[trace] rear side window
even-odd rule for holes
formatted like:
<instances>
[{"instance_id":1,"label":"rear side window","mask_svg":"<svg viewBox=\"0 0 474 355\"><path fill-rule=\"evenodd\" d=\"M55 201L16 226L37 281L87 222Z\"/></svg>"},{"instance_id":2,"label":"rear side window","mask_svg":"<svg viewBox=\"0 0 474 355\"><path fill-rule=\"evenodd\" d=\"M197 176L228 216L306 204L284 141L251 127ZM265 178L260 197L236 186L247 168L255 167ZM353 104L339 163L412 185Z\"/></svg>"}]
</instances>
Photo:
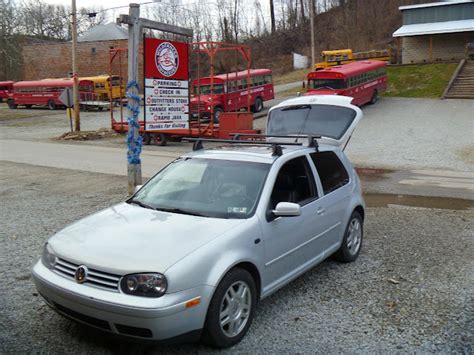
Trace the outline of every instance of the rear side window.
<instances>
[{"instance_id":1,"label":"rear side window","mask_svg":"<svg viewBox=\"0 0 474 355\"><path fill-rule=\"evenodd\" d=\"M325 195L345 185L349 182L349 176L345 168L342 163L334 152L320 152L318 153L311 153L310 155L315 165L319 175L323 189Z\"/></svg>"}]
</instances>

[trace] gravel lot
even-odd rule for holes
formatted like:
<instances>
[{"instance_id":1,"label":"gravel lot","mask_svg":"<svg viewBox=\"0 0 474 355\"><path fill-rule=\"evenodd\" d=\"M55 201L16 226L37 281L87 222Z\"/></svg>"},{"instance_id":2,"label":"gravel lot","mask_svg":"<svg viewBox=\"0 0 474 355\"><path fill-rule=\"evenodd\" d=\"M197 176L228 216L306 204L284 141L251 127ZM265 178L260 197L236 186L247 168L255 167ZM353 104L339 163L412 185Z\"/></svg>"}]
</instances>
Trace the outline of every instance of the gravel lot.
<instances>
[{"instance_id":1,"label":"gravel lot","mask_svg":"<svg viewBox=\"0 0 474 355\"><path fill-rule=\"evenodd\" d=\"M284 353L449 352L472 353L474 341L474 276L473 245L474 212L411 208L369 208L367 212L364 249L356 263L345 265L330 261L324 262L261 303L249 333L240 344L224 352L253 353ZM164 352L205 353L215 351L198 344L177 346L139 345L109 337L63 318L48 308L37 294L31 280L30 269L40 256L42 245L47 238L66 224L124 198L126 180L121 177L0 162L1 227L0 232L0 278L3 282L0 292L0 352L55 353L111 353L115 352L152 353Z\"/></svg>"}]
</instances>

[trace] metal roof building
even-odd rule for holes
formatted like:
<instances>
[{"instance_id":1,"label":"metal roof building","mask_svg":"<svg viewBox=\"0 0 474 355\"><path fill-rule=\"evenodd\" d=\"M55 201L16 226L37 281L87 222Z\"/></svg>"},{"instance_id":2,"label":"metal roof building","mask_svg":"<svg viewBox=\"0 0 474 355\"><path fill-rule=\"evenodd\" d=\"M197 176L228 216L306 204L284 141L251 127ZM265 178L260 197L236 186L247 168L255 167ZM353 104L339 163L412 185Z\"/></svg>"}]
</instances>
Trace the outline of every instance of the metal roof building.
<instances>
[{"instance_id":1,"label":"metal roof building","mask_svg":"<svg viewBox=\"0 0 474 355\"><path fill-rule=\"evenodd\" d=\"M470 42L474 42L474 0L454 0L399 7L400 11L402 12L403 24L393 35L398 41L402 54L402 63L413 63L458 60L465 57L466 45Z\"/></svg>"},{"instance_id":2,"label":"metal roof building","mask_svg":"<svg viewBox=\"0 0 474 355\"><path fill-rule=\"evenodd\" d=\"M125 29L112 22L105 25L100 25L93 27L82 35L78 37L78 42L89 42L102 41L119 40L128 39L128 31Z\"/></svg>"}]
</instances>

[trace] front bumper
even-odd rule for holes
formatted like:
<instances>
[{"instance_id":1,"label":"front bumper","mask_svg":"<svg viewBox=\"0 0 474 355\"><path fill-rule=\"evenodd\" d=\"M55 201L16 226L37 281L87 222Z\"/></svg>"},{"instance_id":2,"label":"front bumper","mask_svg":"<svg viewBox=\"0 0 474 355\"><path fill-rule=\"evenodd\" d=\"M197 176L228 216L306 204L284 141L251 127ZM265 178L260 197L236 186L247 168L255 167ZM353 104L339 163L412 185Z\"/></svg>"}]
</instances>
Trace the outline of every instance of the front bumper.
<instances>
[{"instance_id":1,"label":"front bumper","mask_svg":"<svg viewBox=\"0 0 474 355\"><path fill-rule=\"evenodd\" d=\"M127 295L122 293L99 289L85 284L78 284L48 269L39 261L34 267L32 273L34 282L38 291L50 306L60 313L79 322L87 324L112 333L135 338L157 340L164 340L203 329L208 306L214 290L212 286L200 286L176 293L166 294L159 298L147 298ZM186 302L200 296L200 303L196 306L186 309Z\"/></svg>"}]
</instances>

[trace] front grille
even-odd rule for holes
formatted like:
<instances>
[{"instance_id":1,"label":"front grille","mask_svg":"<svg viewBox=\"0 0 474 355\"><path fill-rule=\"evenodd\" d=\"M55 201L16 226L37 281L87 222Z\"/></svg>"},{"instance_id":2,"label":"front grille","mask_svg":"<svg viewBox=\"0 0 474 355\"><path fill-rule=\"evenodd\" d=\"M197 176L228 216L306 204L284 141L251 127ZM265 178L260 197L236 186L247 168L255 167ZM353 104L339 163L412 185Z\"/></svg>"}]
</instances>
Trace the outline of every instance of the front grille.
<instances>
[{"instance_id":1,"label":"front grille","mask_svg":"<svg viewBox=\"0 0 474 355\"><path fill-rule=\"evenodd\" d=\"M109 324L107 321L88 316L70 309L63 306L59 304L54 302L54 306L61 312L75 319L96 327L106 330L110 331L111 329Z\"/></svg>"},{"instance_id":2,"label":"front grille","mask_svg":"<svg viewBox=\"0 0 474 355\"><path fill-rule=\"evenodd\" d=\"M203 103L198 106L198 104L196 103L191 103L190 106L190 112L195 113L199 112L198 111L198 107L201 113L204 112L206 112L206 105Z\"/></svg>"},{"instance_id":3,"label":"front grille","mask_svg":"<svg viewBox=\"0 0 474 355\"><path fill-rule=\"evenodd\" d=\"M93 269L88 269L86 280L84 283L95 287L102 288L118 292L119 288L119 282L121 276ZM73 280L75 279L75 273L77 269L80 265L75 264L65 260L61 258L57 258L56 265L55 263L54 269L57 273L63 276Z\"/></svg>"},{"instance_id":4,"label":"front grille","mask_svg":"<svg viewBox=\"0 0 474 355\"><path fill-rule=\"evenodd\" d=\"M151 330L145 328L141 328L129 326L125 325L115 324L115 326L118 332L125 335L135 336L138 337L151 338L153 335Z\"/></svg>"}]
</instances>

